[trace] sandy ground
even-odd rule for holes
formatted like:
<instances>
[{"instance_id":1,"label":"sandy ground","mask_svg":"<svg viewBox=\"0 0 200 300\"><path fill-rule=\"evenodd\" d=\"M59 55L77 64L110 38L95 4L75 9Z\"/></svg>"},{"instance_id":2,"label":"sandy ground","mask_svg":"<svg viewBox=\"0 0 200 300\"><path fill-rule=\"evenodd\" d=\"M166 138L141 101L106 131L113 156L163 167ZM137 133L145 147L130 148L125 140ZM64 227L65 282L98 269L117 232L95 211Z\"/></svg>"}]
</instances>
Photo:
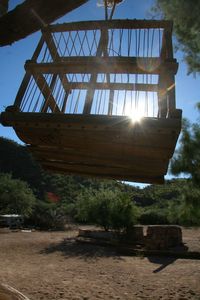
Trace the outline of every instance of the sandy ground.
<instances>
[{"instance_id":1,"label":"sandy ground","mask_svg":"<svg viewBox=\"0 0 200 300\"><path fill-rule=\"evenodd\" d=\"M84 300L93 299L120 299L124 300L129 299L148 299L152 300L163 299L167 300L174 299L184 300L189 299L200 300L200 260L190 260L152 257L150 258L120 256L111 249L90 245L81 245L76 243L73 238L78 233L75 231L67 232L16 232L0 234L0 282L5 283L14 287L26 295L32 300L47 299L53 300L56 299ZM200 229L188 229L183 231L184 237L184 241L191 250L200 251Z\"/></svg>"}]
</instances>

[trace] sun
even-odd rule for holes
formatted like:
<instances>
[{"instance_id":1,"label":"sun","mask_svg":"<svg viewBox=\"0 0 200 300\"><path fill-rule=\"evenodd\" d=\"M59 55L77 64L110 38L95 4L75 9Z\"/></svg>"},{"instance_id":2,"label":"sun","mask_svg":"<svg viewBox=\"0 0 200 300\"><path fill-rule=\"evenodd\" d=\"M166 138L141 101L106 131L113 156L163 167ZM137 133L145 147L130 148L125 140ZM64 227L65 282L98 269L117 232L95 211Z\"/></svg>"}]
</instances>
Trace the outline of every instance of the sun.
<instances>
[{"instance_id":1,"label":"sun","mask_svg":"<svg viewBox=\"0 0 200 300\"><path fill-rule=\"evenodd\" d=\"M127 114L130 119L131 119L132 123L140 123L144 117L144 114L142 110L136 109L138 110L133 110L131 111Z\"/></svg>"}]
</instances>

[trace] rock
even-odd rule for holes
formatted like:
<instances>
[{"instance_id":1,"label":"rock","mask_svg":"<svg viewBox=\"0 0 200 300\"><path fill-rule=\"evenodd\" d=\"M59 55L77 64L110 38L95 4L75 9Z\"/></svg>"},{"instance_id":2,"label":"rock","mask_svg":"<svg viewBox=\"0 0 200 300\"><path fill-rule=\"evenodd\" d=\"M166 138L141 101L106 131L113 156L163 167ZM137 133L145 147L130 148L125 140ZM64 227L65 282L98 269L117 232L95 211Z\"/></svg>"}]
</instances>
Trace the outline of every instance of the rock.
<instances>
[{"instance_id":1,"label":"rock","mask_svg":"<svg viewBox=\"0 0 200 300\"><path fill-rule=\"evenodd\" d=\"M182 232L181 227L173 225L151 225L147 227L147 234L145 240L145 244L147 249L152 250L163 250L168 249L172 247L180 246L182 243Z\"/></svg>"},{"instance_id":2,"label":"rock","mask_svg":"<svg viewBox=\"0 0 200 300\"><path fill-rule=\"evenodd\" d=\"M128 229L126 237L129 242L135 244L143 244L144 242L144 227L140 225L136 225L132 227L133 228Z\"/></svg>"}]
</instances>

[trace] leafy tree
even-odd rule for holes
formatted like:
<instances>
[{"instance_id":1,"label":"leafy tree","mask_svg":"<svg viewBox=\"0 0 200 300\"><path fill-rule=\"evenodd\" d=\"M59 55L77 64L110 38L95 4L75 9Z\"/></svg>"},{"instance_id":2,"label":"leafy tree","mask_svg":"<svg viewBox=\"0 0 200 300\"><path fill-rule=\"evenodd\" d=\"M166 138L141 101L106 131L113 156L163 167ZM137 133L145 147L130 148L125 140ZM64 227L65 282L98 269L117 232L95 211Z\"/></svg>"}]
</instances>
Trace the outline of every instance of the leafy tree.
<instances>
[{"instance_id":1,"label":"leafy tree","mask_svg":"<svg viewBox=\"0 0 200 300\"><path fill-rule=\"evenodd\" d=\"M195 186L200 186L200 146L199 148L200 142L200 124L198 123L190 124L189 121L185 120L183 124L182 134L181 137L180 141L180 145L177 151L176 152L171 164L171 170L174 175L179 175L180 173L184 173L188 175L190 179Z\"/></svg>"},{"instance_id":2,"label":"leafy tree","mask_svg":"<svg viewBox=\"0 0 200 300\"><path fill-rule=\"evenodd\" d=\"M1 137L0 138L0 173L10 173L14 179L21 179L22 181L26 181L37 197L42 197L44 192L43 184L43 175L42 170L38 164L34 159L25 146L20 145L14 141Z\"/></svg>"},{"instance_id":3,"label":"leafy tree","mask_svg":"<svg viewBox=\"0 0 200 300\"><path fill-rule=\"evenodd\" d=\"M178 45L181 50L185 53L185 59L189 67L189 72L200 72L200 38L199 34L200 22L199 14L200 8L200 0L194 0L190 1L186 0L156 0L156 4L153 11L161 12L163 16L167 19L174 20L174 31L178 41Z\"/></svg>"},{"instance_id":4,"label":"leafy tree","mask_svg":"<svg viewBox=\"0 0 200 300\"><path fill-rule=\"evenodd\" d=\"M180 142L180 146L176 152L171 164L171 170L174 175L178 175L184 173L188 176L187 185L182 189L182 193L183 197L181 202L178 208L176 207L178 217L180 222L184 224L191 225L199 225L200 207L200 146L200 122L192 124L189 121L185 120L183 124L183 128L181 137ZM196 107L200 110L199 103Z\"/></svg>"},{"instance_id":5,"label":"leafy tree","mask_svg":"<svg viewBox=\"0 0 200 300\"><path fill-rule=\"evenodd\" d=\"M0 213L3 214L21 214L26 217L30 216L31 213L34 205L36 201L36 199L31 189L28 187L27 183L24 182L18 179L12 179L11 175L7 174L0 174Z\"/></svg>"},{"instance_id":6,"label":"leafy tree","mask_svg":"<svg viewBox=\"0 0 200 300\"><path fill-rule=\"evenodd\" d=\"M170 203L168 213L168 219L170 223L182 225L187 226L199 226L200 224L200 207L199 203L200 195L200 189L195 187L191 184L189 184L184 187L183 188L182 192L182 196L178 201Z\"/></svg>"},{"instance_id":7,"label":"leafy tree","mask_svg":"<svg viewBox=\"0 0 200 300\"><path fill-rule=\"evenodd\" d=\"M132 226L136 224L139 214L139 210L135 205L127 193L121 193L119 192L116 196L114 200L111 204L111 227L116 230L123 230L128 231Z\"/></svg>"},{"instance_id":8,"label":"leafy tree","mask_svg":"<svg viewBox=\"0 0 200 300\"><path fill-rule=\"evenodd\" d=\"M160 209L156 207L152 207L144 209L140 216L139 221L141 224L145 225L152 224L150 225L159 224L167 224L169 223L168 218L168 212L167 208L163 209Z\"/></svg>"},{"instance_id":9,"label":"leafy tree","mask_svg":"<svg viewBox=\"0 0 200 300\"><path fill-rule=\"evenodd\" d=\"M86 193L82 194L77 205L77 213L78 220L98 225L104 228L106 231L110 229L121 230L127 229L131 227L136 221L138 213L138 210L131 199L128 195L119 191L114 192L110 190L101 189L101 190L95 192L93 191L89 191Z\"/></svg>"},{"instance_id":10,"label":"leafy tree","mask_svg":"<svg viewBox=\"0 0 200 300\"><path fill-rule=\"evenodd\" d=\"M27 222L28 224L36 227L37 228L44 229L63 230L66 222L66 217L62 209L56 203L52 203L38 200L40 201L37 201L35 206L29 219Z\"/></svg>"}]
</instances>

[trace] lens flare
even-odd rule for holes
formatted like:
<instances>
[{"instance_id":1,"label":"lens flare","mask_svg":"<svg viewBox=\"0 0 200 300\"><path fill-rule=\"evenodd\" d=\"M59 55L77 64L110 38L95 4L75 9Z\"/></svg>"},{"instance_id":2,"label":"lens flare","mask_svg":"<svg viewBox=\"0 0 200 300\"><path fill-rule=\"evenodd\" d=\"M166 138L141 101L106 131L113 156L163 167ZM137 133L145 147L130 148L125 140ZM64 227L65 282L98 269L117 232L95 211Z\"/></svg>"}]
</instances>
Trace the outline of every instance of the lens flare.
<instances>
[{"instance_id":1,"label":"lens flare","mask_svg":"<svg viewBox=\"0 0 200 300\"><path fill-rule=\"evenodd\" d=\"M140 110L133 110L135 111L131 111L128 115L128 116L131 120L133 123L140 123L144 117L144 115L142 111Z\"/></svg>"}]
</instances>

